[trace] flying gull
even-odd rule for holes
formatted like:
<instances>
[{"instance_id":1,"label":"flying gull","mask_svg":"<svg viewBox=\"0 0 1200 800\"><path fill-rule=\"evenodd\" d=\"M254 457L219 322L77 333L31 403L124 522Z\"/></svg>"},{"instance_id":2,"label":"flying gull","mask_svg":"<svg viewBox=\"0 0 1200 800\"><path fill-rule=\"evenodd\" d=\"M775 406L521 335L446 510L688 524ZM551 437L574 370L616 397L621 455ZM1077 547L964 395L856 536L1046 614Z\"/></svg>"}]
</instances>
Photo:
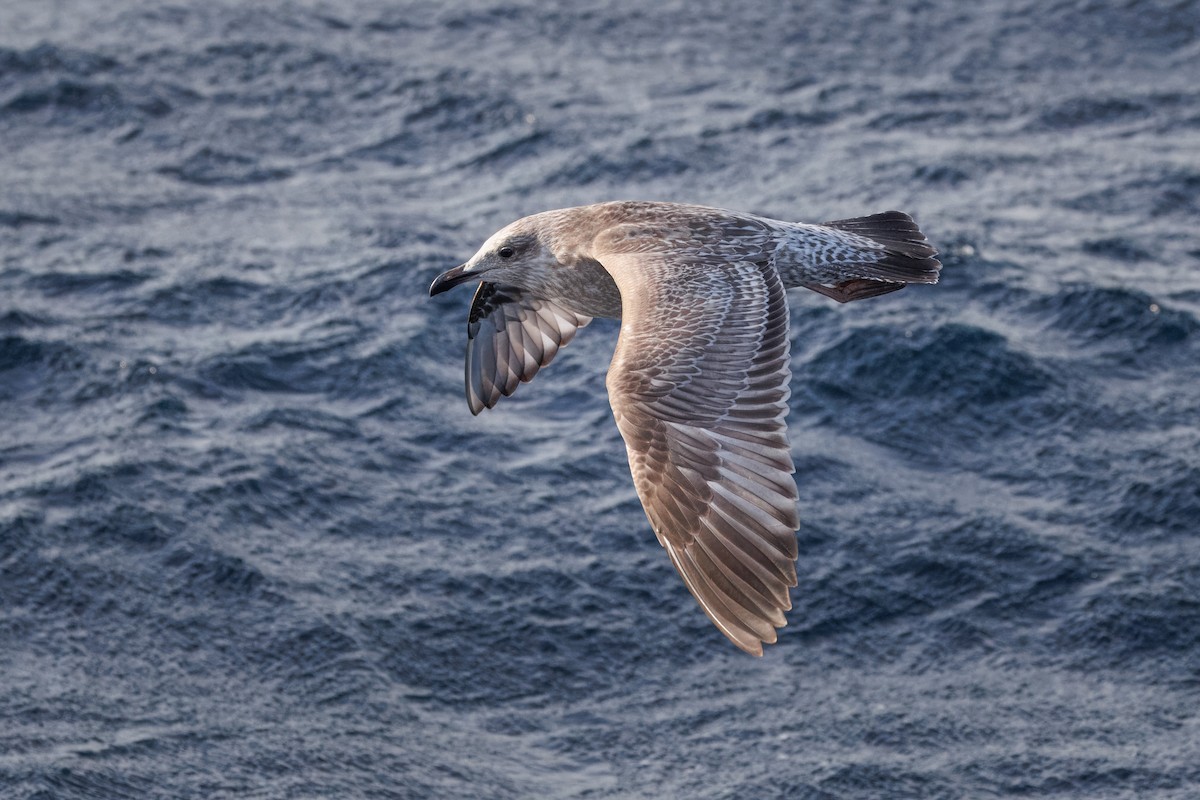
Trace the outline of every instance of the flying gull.
<instances>
[{"instance_id":1,"label":"flying gull","mask_svg":"<svg viewBox=\"0 0 1200 800\"><path fill-rule=\"evenodd\" d=\"M620 334L606 380L611 408L626 446L633 481L652 528L690 591L717 628L743 651L761 656L763 643L773 643L791 605L789 589L796 585L797 490L786 430L790 378L787 289L802 286L844 303L902 289L908 283L936 284L941 266L935 251L909 215L896 211L820 224L794 223L696 205L623 201L549 211L517 220L493 235L469 261L438 276L430 287L431 297L463 283L480 280L468 317L466 388L469 409L476 415L533 378L595 316L621 319Z\"/></svg>"}]
</instances>

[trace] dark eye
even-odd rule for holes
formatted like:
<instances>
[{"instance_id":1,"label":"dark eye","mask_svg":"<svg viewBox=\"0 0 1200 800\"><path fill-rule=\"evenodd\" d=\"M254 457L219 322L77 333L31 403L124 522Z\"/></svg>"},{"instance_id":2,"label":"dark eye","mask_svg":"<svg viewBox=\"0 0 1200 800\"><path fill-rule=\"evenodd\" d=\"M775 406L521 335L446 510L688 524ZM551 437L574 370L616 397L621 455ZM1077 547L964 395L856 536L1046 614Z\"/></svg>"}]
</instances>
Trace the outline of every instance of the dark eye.
<instances>
[{"instance_id":1,"label":"dark eye","mask_svg":"<svg viewBox=\"0 0 1200 800\"><path fill-rule=\"evenodd\" d=\"M505 259L512 258L515 253L514 249L509 246L503 246L496 252L501 258Z\"/></svg>"}]
</instances>

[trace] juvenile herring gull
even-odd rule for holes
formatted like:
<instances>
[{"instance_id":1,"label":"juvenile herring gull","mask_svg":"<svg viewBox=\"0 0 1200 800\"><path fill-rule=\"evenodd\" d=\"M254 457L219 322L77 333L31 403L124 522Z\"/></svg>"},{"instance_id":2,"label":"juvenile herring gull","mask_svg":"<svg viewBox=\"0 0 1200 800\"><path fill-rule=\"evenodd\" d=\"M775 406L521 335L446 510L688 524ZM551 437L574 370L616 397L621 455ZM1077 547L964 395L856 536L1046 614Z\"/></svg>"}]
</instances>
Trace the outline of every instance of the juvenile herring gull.
<instances>
[{"instance_id":1,"label":"juvenile herring gull","mask_svg":"<svg viewBox=\"0 0 1200 800\"><path fill-rule=\"evenodd\" d=\"M790 386L787 288L804 287L843 303L878 296L914 283L936 284L941 266L935 251L909 215L896 211L820 224L794 223L696 205L626 201L549 211L520 219L494 234L469 261L438 276L429 288L432 296L469 281L480 281L469 312L466 369L467 402L474 415L533 378L595 316L621 319L620 334L606 380L611 408L626 447L634 484L655 534L687 586L715 626L743 651L761 656L763 643L773 643L791 605L789 589L796 585L797 492L785 423Z\"/></svg>"}]
</instances>

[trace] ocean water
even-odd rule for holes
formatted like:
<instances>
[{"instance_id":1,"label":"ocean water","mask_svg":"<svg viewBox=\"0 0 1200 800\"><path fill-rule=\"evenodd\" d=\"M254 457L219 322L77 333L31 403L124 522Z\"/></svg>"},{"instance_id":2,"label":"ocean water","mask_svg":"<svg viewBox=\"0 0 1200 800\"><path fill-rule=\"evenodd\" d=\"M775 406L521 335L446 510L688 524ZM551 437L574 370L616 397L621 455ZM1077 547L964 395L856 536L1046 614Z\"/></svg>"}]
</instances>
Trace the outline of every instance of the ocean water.
<instances>
[{"instance_id":1,"label":"ocean water","mask_svg":"<svg viewBox=\"0 0 1200 800\"><path fill-rule=\"evenodd\" d=\"M658 3L7 0L0 16L0 798L1191 798L1200 797L1200 2L1167 0ZM534 211L624 197L688 201L813 222L900 208L913 214L944 255L943 282L841 307L812 293L792 293L792 440L801 500L799 579L789 625L762 660L739 653L706 621L656 543L636 498L603 387L617 326L595 322L535 382L476 419L462 397L467 289L428 299L432 276L466 259L494 229Z\"/></svg>"}]
</instances>

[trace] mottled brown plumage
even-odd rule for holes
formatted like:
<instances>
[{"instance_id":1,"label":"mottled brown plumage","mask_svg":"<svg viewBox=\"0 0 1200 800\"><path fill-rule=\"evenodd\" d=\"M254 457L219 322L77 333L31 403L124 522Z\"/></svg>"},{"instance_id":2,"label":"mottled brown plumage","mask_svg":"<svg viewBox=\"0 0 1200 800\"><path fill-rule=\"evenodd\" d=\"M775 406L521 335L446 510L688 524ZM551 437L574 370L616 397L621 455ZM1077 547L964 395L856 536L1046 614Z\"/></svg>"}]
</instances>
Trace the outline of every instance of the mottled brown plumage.
<instances>
[{"instance_id":1,"label":"mottled brown plumage","mask_svg":"<svg viewBox=\"0 0 1200 800\"><path fill-rule=\"evenodd\" d=\"M595 316L621 318L621 333L607 378L610 403L627 448L634 483L654 532L690 591L716 626L741 649L758 656L786 622L790 588L796 585L797 494L785 425L790 375L786 288L805 286L843 303L880 295L913 283L936 283L940 266L935 253L910 217L899 211L811 226L704 207L669 203L619 202L546 212L516 221L491 237L469 262L437 277L430 290L433 295L466 281L481 279L469 316L466 374L468 404L473 414L492 406L534 375Z\"/></svg>"}]
</instances>

